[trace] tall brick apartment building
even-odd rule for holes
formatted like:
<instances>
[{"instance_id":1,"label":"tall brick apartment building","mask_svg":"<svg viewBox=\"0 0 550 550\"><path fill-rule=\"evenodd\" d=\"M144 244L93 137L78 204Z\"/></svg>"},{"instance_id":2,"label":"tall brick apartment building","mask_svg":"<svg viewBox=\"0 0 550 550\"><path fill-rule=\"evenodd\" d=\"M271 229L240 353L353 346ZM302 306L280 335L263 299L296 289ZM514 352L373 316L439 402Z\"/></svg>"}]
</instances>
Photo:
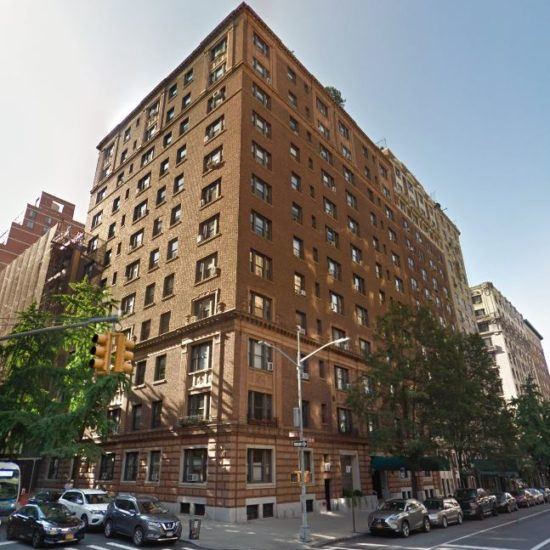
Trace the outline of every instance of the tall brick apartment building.
<instances>
[{"instance_id":1,"label":"tall brick apartment building","mask_svg":"<svg viewBox=\"0 0 550 550\"><path fill-rule=\"evenodd\" d=\"M394 204L390 165L384 155L248 5L239 6L99 144L100 156L87 223L91 248L107 240L103 281L121 301L124 327L137 339L137 364L131 391L110 412L119 429L105 444L101 462L86 473L112 489L155 493L176 510L232 520L298 513L299 487L291 482L291 473L299 467L291 436L297 393L295 369L284 357L257 343L263 339L295 355L297 325L301 326L304 355L335 338L349 336L348 344L325 350L308 363L303 384L309 471L308 499L311 506L330 506L346 489L377 490L385 496L410 492L410 477L372 468L367 426L361 426L346 405L346 388L367 368L364 357L372 345L374 322L392 300L430 304L442 323L456 325L443 254L427 239L416 239L411 222ZM437 488L438 475L426 472L423 479L427 492ZM61 476L58 463L50 460L46 478Z\"/></svg>"}]
</instances>

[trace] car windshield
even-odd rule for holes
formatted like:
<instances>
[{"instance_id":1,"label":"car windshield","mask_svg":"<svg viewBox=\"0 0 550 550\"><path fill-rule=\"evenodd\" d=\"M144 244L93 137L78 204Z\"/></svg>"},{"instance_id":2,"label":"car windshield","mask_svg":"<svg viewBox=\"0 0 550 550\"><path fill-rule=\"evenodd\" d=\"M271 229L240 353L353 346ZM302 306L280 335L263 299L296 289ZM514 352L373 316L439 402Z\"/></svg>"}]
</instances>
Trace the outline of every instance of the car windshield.
<instances>
[{"instance_id":1,"label":"car windshield","mask_svg":"<svg viewBox=\"0 0 550 550\"><path fill-rule=\"evenodd\" d=\"M514 496L523 496L525 493L525 491L523 490L515 490L510 493Z\"/></svg>"},{"instance_id":2,"label":"car windshield","mask_svg":"<svg viewBox=\"0 0 550 550\"><path fill-rule=\"evenodd\" d=\"M439 510L443 509L443 502L440 500L433 499L435 500L425 500L424 505L429 509L435 509Z\"/></svg>"},{"instance_id":3,"label":"car windshield","mask_svg":"<svg viewBox=\"0 0 550 550\"><path fill-rule=\"evenodd\" d=\"M90 493L85 495L86 499L89 504L107 504L111 502L112 500L107 494L99 493Z\"/></svg>"},{"instance_id":4,"label":"car windshield","mask_svg":"<svg viewBox=\"0 0 550 550\"><path fill-rule=\"evenodd\" d=\"M168 510L163 507L159 502L147 500L142 501L138 502L141 513L151 514L155 514L168 513Z\"/></svg>"},{"instance_id":5,"label":"car windshield","mask_svg":"<svg viewBox=\"0 0 550 550\"><path fill-rule=\"evenodd\" d=\"M456 492L456 496L458 499L475 498L477 494L476 490L474 489L458 489Z\"/></svg>"},{"instance_id":6,"label":"car windshield","mask_svg":"<svg viewBox=\"0 0 550 550\"><path fill-rule=\"evenodd\" d=\"M384 502L380 507L379 510L384 511L404 511L405 507L405 501L397 500L392 500Z\"/></svg>"},{"instance_id":7,"label":"car windshield","mask_svg":"<svg viewBox=\"0 0 550 550\"><path fill-rule=\"evenodd\" d=\"M71 513L68 508L61 504L56 503L54 504L43 504L39 506L41 512L45 519L55 521L66 519Z\"/></svg>"}]
</instances>

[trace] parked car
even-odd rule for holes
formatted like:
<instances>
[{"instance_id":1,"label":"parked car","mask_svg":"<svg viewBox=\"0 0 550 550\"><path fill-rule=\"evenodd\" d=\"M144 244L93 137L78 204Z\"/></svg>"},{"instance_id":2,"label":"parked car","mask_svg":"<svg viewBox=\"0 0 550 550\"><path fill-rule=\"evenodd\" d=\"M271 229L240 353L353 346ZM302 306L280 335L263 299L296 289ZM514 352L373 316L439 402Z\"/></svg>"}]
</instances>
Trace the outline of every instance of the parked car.
<instances>
[{"instance_id":1,"label":"parked car","mask_svg":"<svg viewBox=\"0 0 550 550\"><path fill-rule=\"evenodd\" d=\"M31 540L33 548L38 548L44 544L50 544L66 542L80 542L85 536L85 526L83 521L73 515L64 505L57 503L37 503L35 504L28 504L9 516L6 529L6 536L8 540L21 539Z\"/></svg>"},{"instance_id":2,"label":"parked car","mask_svg":"<svg viewBox=\"0 0 550 550\"><path fill-rule=\"evenodd\" d=\"M515 498L511 494L507 492L501 493L495 493L497 503L497 507L499 512L506 512L510 513L514 511L518 511L518 504Z\"/></svg>"},{"instance_id":3,"label":"parked car","mask_svg":"<svg viewBox=\"0 0 550 550\"><path fill-rule=\"evenodd\" d=\"M514 496L519 507L528 508L535 505L535 497L530 492L525 489L517 489L511 492L512 496Z\"/></svg>"},{"instance_id":4,"label":"parked car","mask_svg":"<svg viewBox=\"0 0 550 550\"><path fill-rule=\"evenodd\" d=\"M54 489L44 488L45 489L40 489L29 498L29 503L56 503L64 491L58 489Z\"/></svg>"},{"instance_id":5,"label":"parked car","mask_svg":"<svg viewBox=\"0 0 550 550\"><path fill-rule=\"evenodd\" d=\"M479 519L484 519L485 516L490 514L497 515L498 513L495 495L488 493L485 489L479 488L465 488L456 490L455 498L459 503L463 511L464 517L475 517Z\"/></svg>"},{"instance_id":6,"label":"parked car","mask_svg":"<svg viewBox=\"0 0 550 550\"><path fill-rule=\"evenodd\" d=\"M397 533L404 537L408 537L411 531L422 530L429 533L431 525L427 510L423 504L415 499L392 499L385 502L375 511L369 514L368 523L371 534L377 534L385 532L390 532Z\"/></svg>"},{"instance_id":7,"label":"parked car","mask_svg":"<svg viewBox=\"0 0 550 550\"><path fill-rule=\"evenodd\" d=\"M462 510L458 502L453 498L431 498L424 501L424 506L427 508L430 522L433 526L439 526L445 528L452 523L456 523L461 524L463 520L463 515Z\"/></svg>"},{"instance_id":8,"label":"parked car","mask_svg":"<svg viewBox=\"0 0 550 550\"><path fill-rule=\"evenodd\" d=\"M527 491L531 493L534 497L536 505L537 504L544 504L545 502L544 494L540 491L538 489L532 488L528 488Z\"/></svg>"},{"instance_id":9,"label":"parked car","mask_svg":"<svg viewBox=\"0 0 550 550\"><path fill-rule=\"evenodd\" d=\"M112 537L115 533L130 536L136 546L140 546L147 542L161 541L168 543L174 543L180 538L182 531L182 525L178 518L172 514L154 497L142 497L130 494L120 494L115 497L114 501L109 504L105 518L104 532L106 537Z\"/></svg>"},{"instance_id":10,"label":"parked car","mask_svg":"<svg viewBox=\"0 0 550 550\"><path fill-rule=\"evenodd\" d=\"M89 489L71 489L64 492L58 501L63 504L72 512L84 522L86 527L91 526L99 526L103 524L106 512L111 499L105 491Z\"/></svg>"},{"instance_id":11,"label":"parked car","mask_svg":"<svg viewBox=\"0 0 550 550\"><path fill-rule=\"evenodd\" d=\"M544 488L537 488L538 490L542 492L546 502L550 502L550 488L546 487Z\"/></svg>"}]
</instances>

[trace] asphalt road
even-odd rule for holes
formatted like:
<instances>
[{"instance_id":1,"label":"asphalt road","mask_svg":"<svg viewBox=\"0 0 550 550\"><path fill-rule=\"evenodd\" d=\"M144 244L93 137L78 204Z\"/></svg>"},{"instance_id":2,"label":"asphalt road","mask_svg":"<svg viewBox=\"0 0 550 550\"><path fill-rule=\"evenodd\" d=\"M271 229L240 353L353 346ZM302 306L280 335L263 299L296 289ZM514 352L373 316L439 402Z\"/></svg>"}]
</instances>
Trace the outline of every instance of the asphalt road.
<instances>
[{"instance_id":1,"label":"asphalt road","mask_svg":"<svg viewBox=\"0 0 550 550\"><path fill-rule=\"evenodd\" d=\"M477 520L469 520L460 525L450 526L446 529L436 528L432 529L430 533L415 533L406 539L391 536L385 537L366 535L346 542L325 546L325 550L386 550L390 548L408 550L550 550L550 504L545 504L509 514L500 514L496 517L486 517L483 521Z\"/></svg>"}]
</instances>

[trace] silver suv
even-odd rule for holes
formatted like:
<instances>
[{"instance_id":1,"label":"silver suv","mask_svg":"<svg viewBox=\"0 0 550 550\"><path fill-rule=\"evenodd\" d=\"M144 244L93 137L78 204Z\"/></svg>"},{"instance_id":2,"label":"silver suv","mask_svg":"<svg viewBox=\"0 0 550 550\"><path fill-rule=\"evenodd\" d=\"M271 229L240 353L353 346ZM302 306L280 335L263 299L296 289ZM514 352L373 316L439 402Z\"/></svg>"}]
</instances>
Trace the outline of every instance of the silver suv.
<instances>
[{"instance_id":1,"label":"silver suv","mask_svg":"<svg viewBox=\"0 0 550 550\"><path fill-rule=\"evenodd\" d=\"M182 525L178 518L161 505L156 497L142 497L130 494L120 494L109 505L105 518L104 532L106 537L111 537L117 533L131 537L135 546L140 546L147 542L156 542L175 543L181 537Z\"/></svg>"},{"instance_id":2,"label":"silver suv","mask_svg":"<svg viewBox=\"0 0 550 550\"><path fill-rule=\"evenodd\" d=\"M392 499L385 502L374 512L370 513L368 522L371 534L387 532L392 532L400 534L404 537L408 537L411 531L420 529L425 532L429 532L431 527L428 513L426 507L419 501L415 499Z\"/></svg>"}]
</instances>

